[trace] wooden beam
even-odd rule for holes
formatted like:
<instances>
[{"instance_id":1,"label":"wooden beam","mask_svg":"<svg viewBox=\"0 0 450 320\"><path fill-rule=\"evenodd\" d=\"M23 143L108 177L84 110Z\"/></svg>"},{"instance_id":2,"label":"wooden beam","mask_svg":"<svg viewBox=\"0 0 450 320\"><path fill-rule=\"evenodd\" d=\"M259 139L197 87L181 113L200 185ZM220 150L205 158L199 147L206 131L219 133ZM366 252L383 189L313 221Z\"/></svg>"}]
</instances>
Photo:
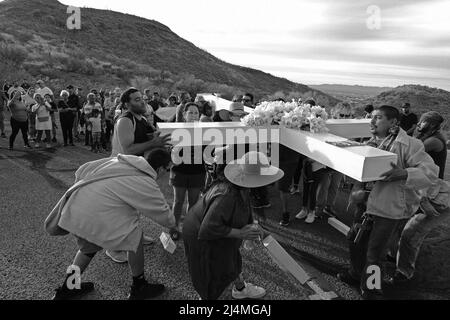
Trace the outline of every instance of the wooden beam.
<instances>
[{"instance_id":1,"label":"wooden beam","mask_svg":"<svg viewBox=\"0 0 450 320\"><path fill-rule=\"evenodd\" d=\"M362 146L343 148L332 145L326 142L333 142L345 140L344 138L327 133L323 134L316 134L304 131L294 130L279 126L275 126L267 128L249 128L238 122L221 122L219 123L159 123L159 129L164 134L172 134L172 143L177 146L208 145L212 144L219 146L226 144L231 144L227 136L242 139L247 136L247 141L256 141L256 143L266 143L276 141L308 157L360 182L365 182L381 180L381 175L391 169L391 162L397 163L397 155L368 146ZM279 135L279 140L274 136L277 131Z\"/></svg>"},{"instance_id":2,"label":"wooden beam","mask_svg":"<svg viewBox=\"0 0 450 320\"><path fill-rule=\"evenodd\" d=\"M361 146L345 148L337 147L326 142L329 141L342 141L342 138L331 134L317 134L285 128L280 131L280 142L284 145L303 154L304 155L318 162L360 182L365 182L381 180L381 175L391 169L391 163L397 163L397 155L382 150L367 146Z\"/></svg>"}]
</instances>

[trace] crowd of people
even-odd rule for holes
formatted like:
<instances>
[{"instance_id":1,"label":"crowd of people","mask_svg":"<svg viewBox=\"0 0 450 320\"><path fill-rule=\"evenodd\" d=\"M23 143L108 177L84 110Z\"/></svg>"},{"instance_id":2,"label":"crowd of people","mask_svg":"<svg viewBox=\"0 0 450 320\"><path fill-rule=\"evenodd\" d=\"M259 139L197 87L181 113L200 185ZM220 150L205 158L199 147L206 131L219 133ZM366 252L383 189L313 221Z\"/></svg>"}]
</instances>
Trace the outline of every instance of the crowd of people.
<instances>
[{"instance_id":1,"label":"crowd of people","mask_svg":"<svg viewBox=\"0 0 450 320\"><path fill-rule=\"evenodd\" d=\"M205 122L238 121L246 115L244 107L255 108L255 97L249 93L234 96L229 110L217 110L214 101L207 101L201 96L192 97L189 93L171 94L166 101L156 92L146 89L143 95L138 89L91 90L84 100L81 88L70 85L55 99L53 93L41 80L34 87L23 85L5 86L2 99L11 113L10 149L13 149L16 136L20 130L26 147L31 148L29 142L33 140L38 148L45 132L47 148L55 142L57 126L55 118L58 112L65 146L70 146L84 134L84 142L93 152L112 151L106 158L83 165L76 173L76 183L62 199L48 219L53 228L76 236L79 249L73 264L84 271L98 251L105 249L108 256L117 263L129 263L133 279L129 299L154 298L162 293L164 286L145 281L143 246L155 242L139 228L138 212L168 228L173 241L183 239L191 278L195 288L202 299L217 299L229 285L233 283L232 296L237 299L264 297L265 289L244 281L241 274L242 262L239 249L244 241L260 240L268 234L263 227L265 219L264 209L271 206L268 188L275 185L281 198L280 226L289 227L292 215L288 211L289 194L300 194L302 209L294 218L310 223L325 216L336 217L335 203L340 185L344 183L353 187L348 208L354 213L352 229L348 236L351 266L348 272L337 275L342 281L360 287L363 297L370 299L380 297L383 290L367 287L368 267L376 265L382 269L386 260L396 263L397 271L386 285L394 285L410 280L414 275L417 256L425 237L432 229L449 221L449 185L443 181L447 152L446 139L441 131L444 120L437 112L427 112L418 119L407 102L400 111L392 106L366 106L364 117L371 120L372 139L363 142L367 145L397 154L399 160L380 182L361 184L280 144L279 168L273 168L266 154L248 151L242 159L227 159L227 147L215 149L212 163L193 158L191 162L174 165L171 161L170 135L162 136L157 128L159 122ZM174 192L173 207L169 207L156 182L157 177L170 170L169 180ZM85 282L80 290L70 290L67 286L68 275L56 294L55 299L64 299L93 290L93 284ZM340 103L330 112L334 118L347 119L355 117L349 103ZM191 147L192 158L204 152L195 152L195 147ZM258 166L248 165L250 159L257 159ZM271 171L273 175L260 175L262 169ZM313 98L304 102L315 106ZM188 206L184 207L186 195ZM0 126L4 138L4 127Z\"/></svg>"}]
</instances>

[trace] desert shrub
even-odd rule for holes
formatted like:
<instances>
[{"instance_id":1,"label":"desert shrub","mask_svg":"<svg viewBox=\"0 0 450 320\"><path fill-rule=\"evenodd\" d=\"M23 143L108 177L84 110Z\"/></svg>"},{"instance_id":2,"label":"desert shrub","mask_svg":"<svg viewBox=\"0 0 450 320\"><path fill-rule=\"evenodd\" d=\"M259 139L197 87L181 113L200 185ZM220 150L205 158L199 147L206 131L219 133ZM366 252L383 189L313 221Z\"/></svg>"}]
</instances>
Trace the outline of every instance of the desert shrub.
<instances>
[{"instance_id":1,"label":"desert shrub","mask_svg":"<svg viewBox=\"0 0 450 320\"><path fill-rule=\"evenodd\" d=\"M15 35L16 39L20 41L21 43L25 43L30 41L33 40L34 37L33 36L31 33L21 32L17 32L13 35Z\"/></svg>"},{"instance_id":2,"label":"desert shrub","mask_svg":"<svg viewBox=\"0 0 450 320\"><path fill-rule=\"evenodd\" d=\"M282 91L278 91L273 94L268 96L267 99L270 101L279 99L283 99L286 100L286 96L284 92Z\"/></svg>"},{"instance_id":3,"label":"desert shrub","mask_svg":"<svg viewBox=\"0 0 450 320\"><path fill-rule=\"evenodd\" d=\"M181 79L174 84L174 88L177 90L182 91L186 91L194 95L200 92L204 92L208 88L206 83L202 80L200 79L196 79L195 76L191 75L184 75Z\"/></svg>"},{"instance_id":4,"label":"desert shrub","mask_svg":"<svg viewBox=\"0 0 450 320\"><path fill-rule=\"evenodd\" d=\"M25 61L28 56L27 52L26 51L23 47L21 47L14 45L10 45L2 43L1 45L0 43L0 60L4 61L5 63L9 63L14 65L17 66L21 65Z\"/></svg>"},{"instance_id":5,"label":"desert shrub","mask_svg":"<svg viewBox=\"0 0 450 320\"><path fill-rule=\"evenodd\" d=\"M84 73L86 66L84 62L84 61L74 57L69 57L71 58L67 58L66 64L65 66L65 70L69 72L77 72Z\"/></svg>"},{"instance_id":6,"label":"desert shrub","mask_svg":"<svg viewBox=\"0 0 450 320\"><path fill-rule=\"evenodd\" d=\"M220 94L222 98L226 99L231 101L234 95L239 91L238 89L228 85L224 84L223 84L212 83L207 86L207 90L205 91L212 93L216 93Z\"/></svg>"},{"instance_id":7,"label":"desert shrub","mask_svg":"<svg viewBox=\"0 0 450 320\"><path fill-rule=\"evenodd\" d=\"M47 66L40 68L40 74L49 78L58 78L59 76L59 72L54 68Z\"/></svg>"},{"instance_id":8,"label":"desert shrub","mask_svg":"<svg viewBox=\"0 0 450 320\"><path fill-rule=\"evenodd\" d=\"M139 90L143 90L145 89L153 86L153 81L147 77L138 76L130 80L130 82L131 86L132 86L139 89Z\"/></svg>"},{"instance_id":9,"label":"desert shrub","mask_svg":"<svg viewBox=\"0 0 450 320\"><path fill-rule=\"evenodd\" d=\"M10 64L6 63L2 60L0 60L0 79L1 81L5 80L12 81L20 81L30 76L31 75L22 68L24 67L18 66L14 66Z\"/></svg>"},{"instance_id":10,"label":"desert shrub","mask_svg":"<svg viewBox=\"0 0 450 320\"><path fill-rule=\"evenodd\" d=\"M34 77L36 77L41 74L40 73L41 66L36 65L32 64L26 64L24 67L27 72Z\"/></svg>"},{"instance_id":11,"label":"desert shrub","mask_svg":"<svg viewBox=\"0 0 450 320\"><path fill-rule=\"evenodd\" d=\"M132 75L130 71L122 68L117 68L113 71L116 76L123 80L127 82L129 82L130 79Z\"/></svg>"}]
</instances>

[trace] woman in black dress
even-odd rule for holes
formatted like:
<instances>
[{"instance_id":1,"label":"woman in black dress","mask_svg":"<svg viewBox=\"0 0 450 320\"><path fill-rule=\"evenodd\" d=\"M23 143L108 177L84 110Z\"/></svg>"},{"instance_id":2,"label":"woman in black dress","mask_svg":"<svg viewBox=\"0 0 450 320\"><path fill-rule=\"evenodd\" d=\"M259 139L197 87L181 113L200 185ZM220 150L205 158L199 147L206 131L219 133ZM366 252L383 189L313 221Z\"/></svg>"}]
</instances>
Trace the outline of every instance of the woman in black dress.
<instances>
[{"instance_id":1,"label":"woman in black dress","mask_svg":"<svg viewBox=\"0 0 450 320\"><path fill-rule=\"evenodd\" d=\"M262 298L266 293L264 289L243 281L241 276L242 268L242 258L239 250L244 240L259 240L264 236L263 230L253 223L252 212L249 195L250 189L268 185L282 178L284 172L270 165L265 155L255 152L249 152L240 160L230 162L227 166L216 166L216 179L201 200L196 203L186 216L183 231L183 236L190 274L194 287L202 299L207 300L218 299L229 285L234 282L232 293L233 299L255 299ZM258 157L258 164L251 164L250 159Z\"/></svg>"}]
</instances>

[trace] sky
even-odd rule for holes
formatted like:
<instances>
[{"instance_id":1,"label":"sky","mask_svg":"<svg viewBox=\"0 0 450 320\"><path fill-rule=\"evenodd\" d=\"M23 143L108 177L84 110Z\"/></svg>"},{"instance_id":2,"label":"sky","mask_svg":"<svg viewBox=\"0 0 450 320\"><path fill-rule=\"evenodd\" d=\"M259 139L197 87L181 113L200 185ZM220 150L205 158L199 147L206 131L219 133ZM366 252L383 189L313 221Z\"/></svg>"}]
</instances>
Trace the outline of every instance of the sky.
<instances>
[{"instance_id":1,"label":"sky","mask_svg":"<svg viewBox=\"0 0 450 320\"><path fill-rule=\"evenodd\" d=\"M406 84L421 84L450 90L450 0L444 0L229 0L225 1L211 0L166 0L162 1L146 0L59 0L64 4L76 6L112 10L136 15L163 23L180 36L221 59L231 63L254 68L304 84L322 84L327 83L378 86L396 86Z\"/></svg>"}]
</instances>

